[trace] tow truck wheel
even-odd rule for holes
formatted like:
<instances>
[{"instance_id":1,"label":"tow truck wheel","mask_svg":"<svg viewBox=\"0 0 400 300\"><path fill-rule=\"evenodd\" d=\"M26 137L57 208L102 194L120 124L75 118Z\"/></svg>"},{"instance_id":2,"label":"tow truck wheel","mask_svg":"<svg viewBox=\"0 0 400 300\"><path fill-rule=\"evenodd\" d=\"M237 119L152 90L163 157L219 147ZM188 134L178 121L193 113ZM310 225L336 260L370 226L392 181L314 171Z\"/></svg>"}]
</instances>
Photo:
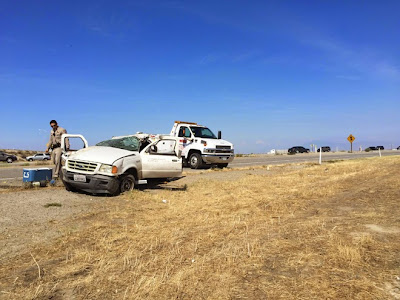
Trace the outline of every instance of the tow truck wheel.
<instances>
[{"instance_id":1,"label":"tow truck wheel","mask_svg":"<svg viewBox=\"0 0 400 300\"><path fill-rule=\"evenodd\" d=\"M12 158L7 158L7 163L12 163L13 162Z\"/></svg>"},{"instance_id":2,"label":"tow truck wheel","mask_svg":"<svg viewBox=\"0 0 400 300\"><path fill-rule=\"evenodd\" d=\"M120 182L120 192L123 193L127 191L131 191L134 189L135 185L135 177L132 175L128 174L128 175L123 176Z\"/></svg>"},{"instance_id":3,"label":"tow truck wheel","mask_svg":"<svg viewBox=\"0 0 400 300\"><path fill-rule=\"evenodd\" d=\"M198 153L192 153L190 156L189 160L189 164L192 169L197 169L201 167L203 163L202 160L201 155Z\"/></svg>"}]
</instances>

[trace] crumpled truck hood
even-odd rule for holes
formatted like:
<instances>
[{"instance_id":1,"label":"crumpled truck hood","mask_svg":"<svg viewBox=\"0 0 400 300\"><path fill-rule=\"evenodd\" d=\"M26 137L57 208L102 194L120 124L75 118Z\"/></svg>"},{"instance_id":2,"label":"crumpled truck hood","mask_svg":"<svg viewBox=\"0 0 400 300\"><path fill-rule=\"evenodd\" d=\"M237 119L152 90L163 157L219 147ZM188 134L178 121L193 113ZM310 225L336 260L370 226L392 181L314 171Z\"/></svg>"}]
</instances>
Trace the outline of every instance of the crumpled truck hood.
<instances>
[{"instance_id":1,"label":"crumpled truck hood","mask_svg":"<svg viewBox=\"0 0 400 300\"><path fill-rule=\"evenodd\" d=\"M86 161L112 165L115 161L123 157L133 155L137 155L139 152L135 152L117 148L101 146L93 146L86 148L82 149L70 155L68 159Z\"/></svg>"}]
</instances>

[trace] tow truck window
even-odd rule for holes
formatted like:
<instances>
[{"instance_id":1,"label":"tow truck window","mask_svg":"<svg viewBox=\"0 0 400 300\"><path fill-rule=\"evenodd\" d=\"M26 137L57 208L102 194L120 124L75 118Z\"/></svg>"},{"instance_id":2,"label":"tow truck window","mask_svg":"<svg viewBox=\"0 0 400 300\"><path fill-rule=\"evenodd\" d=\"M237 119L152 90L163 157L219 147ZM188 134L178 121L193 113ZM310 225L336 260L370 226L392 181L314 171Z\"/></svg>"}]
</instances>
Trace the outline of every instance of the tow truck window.
<instances>
[{"instance_id":1,"label":"tow truck window","mask_svg":"<svg viewBox=\"0 0 400 300\"><path fill-rule=\"evenodd\" d=\"M103 146L117 148L132 151L138 151L139 149L140 142L138 141L140 140L135 137L131 136L130 137L126 137L117 139L112 139L100 142L95 145L98 146Z\"/></svg>"},{"instance_id":2,"label":"tow truck window","mask_svg":"<svg viewBox=\"0 0 400 300\"><path fill-rule=\"evenodd\" d=\"M181 126L178 134L179 137L186 137L190 138L191 137L191 133L189 129L186 127L182 126L182 128Z\"/></svg>"},{"instance_id":3,"label":"tow truck window","mask_svg":"<svg viewBox=\"0 0 400 300\"><path fill-rule=\"evenodd\" d=\"M192 126L190 127L195 137L205 138L216 139L218 139L217 138L210 129L209 129L205 127L196 127Z\"/></svg>"}]
</instances>

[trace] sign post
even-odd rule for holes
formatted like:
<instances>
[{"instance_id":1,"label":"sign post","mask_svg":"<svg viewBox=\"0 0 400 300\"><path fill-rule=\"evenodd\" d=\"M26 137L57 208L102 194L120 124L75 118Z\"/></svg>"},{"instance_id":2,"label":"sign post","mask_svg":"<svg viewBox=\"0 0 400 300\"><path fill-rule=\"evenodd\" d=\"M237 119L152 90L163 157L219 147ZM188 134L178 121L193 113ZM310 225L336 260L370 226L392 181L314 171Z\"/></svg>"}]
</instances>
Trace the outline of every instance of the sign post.
<instances>
[{"instance_id":1,"label":"sign post","mask_svg":"<svg viewBox=\"0 0 400 300\"><path fill-rule=\"evenodd\" d=\"M322 162L322 147L320 147L320 152L319 163L321 166Z\"/></svg>"},{"instance_id":2,"label":"sign post","mask_svg":"<svg viewBox=\"0 0 400 300\"><path fill-rule=\"evenodd\" d=\"M352 152L352 144L355 139L355 137L351 134L350 134L347 139L350 143L351 145L351 154Z\"/></svg>"}]
</instances>

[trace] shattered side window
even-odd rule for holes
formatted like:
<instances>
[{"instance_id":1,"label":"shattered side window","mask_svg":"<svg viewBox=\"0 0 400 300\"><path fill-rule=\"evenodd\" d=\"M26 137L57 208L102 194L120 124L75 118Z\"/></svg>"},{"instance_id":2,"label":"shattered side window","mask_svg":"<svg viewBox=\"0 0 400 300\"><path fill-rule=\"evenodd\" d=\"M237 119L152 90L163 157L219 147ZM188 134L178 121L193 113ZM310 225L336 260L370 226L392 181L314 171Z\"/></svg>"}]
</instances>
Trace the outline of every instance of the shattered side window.
<instances>
[{"instance_id":1,"label":"shattered side window","mask_svg":"<svg viewBox=\"0 0 400 300\"><path fill-rule=\"evenodd\" d=\"M116 139L112 139L100 142L95 145L98 146L103 146L117 148L132 151L138 151L139 149L140 143L139 139L133 136L129 136L131 137L127 137Z\"/></svg>"}]
</instances>

